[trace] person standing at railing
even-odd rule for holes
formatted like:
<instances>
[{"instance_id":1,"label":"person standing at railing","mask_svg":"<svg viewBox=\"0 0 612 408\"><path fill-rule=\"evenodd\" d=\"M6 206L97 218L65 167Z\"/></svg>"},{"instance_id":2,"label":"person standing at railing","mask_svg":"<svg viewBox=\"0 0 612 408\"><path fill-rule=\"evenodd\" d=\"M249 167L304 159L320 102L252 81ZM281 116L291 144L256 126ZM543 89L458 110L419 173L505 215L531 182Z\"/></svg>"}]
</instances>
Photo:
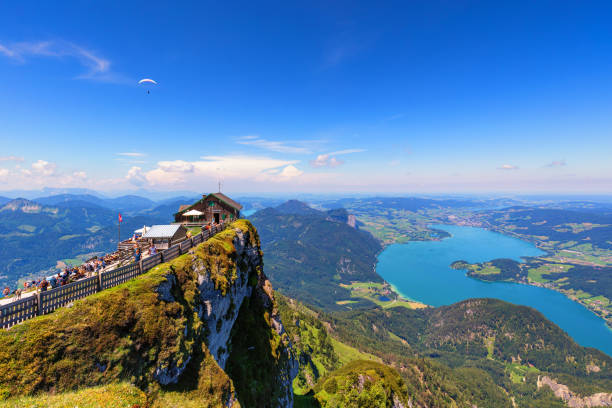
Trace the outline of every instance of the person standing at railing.
<instances>
[{"instance_id":1,"label":"person standing at railing","mask_svg":"<svg viewBox=\"0 0 612 408\"><path fill-rule=\"evenodd\" d=\"M134 258L136 263L138 263L139 262L141 257L140 248L139 249L137 245L135 245L134 252Z\"/></svg>"},{"instance_id":2,"label":"person standing at railing","mask_svg":"<svg viewBox=\"0 0 612 408\"><path fill-rule=\"evenodd\" d=\"M49 282L52 288L58 287L57 286L57 280L55 276L52 276L49 280Z\"/></svg>"},{"instance_id":3,"label":"person standing at railing","mask_svg":"<svg viewBox=\"0 0 612 408\"><path fill-rule=\"evenodd\" d=\"M40 284L40 288L42 292L47 291L48 285L49 287L49 282L45 279L47 278L43 278Z\"/></svg>"}]
</instances>

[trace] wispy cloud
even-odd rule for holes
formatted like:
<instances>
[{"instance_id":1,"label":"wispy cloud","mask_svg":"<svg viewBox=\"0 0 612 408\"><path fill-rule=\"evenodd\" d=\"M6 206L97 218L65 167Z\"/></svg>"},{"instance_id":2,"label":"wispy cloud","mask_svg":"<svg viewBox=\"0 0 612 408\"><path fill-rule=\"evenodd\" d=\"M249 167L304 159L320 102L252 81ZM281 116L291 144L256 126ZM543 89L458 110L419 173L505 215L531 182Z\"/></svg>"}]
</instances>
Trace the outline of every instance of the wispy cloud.
<instances>
[{"instance_id":1,"label":"wispy cloud","mask_svg":"<svg viewBox=\"0 0 612 408\"><path fill-rule=\"evenodd\" d=\"M12 155L8 156L0 156L0 161L8 161L23 162L25 158Z\"/></svg>"},{"instance_id":2,"label":"wispy cloud","mask_svg":"<svg viewBox=\"0 0 612 408\"><path fill-rule=\"evenodd\" d=\"M291 153L304 154L311 153L311 149L306 146L307 142L292 142L273 141L261 138L255 135L249 135L238 138L237 144L252 146L266 150L282 153Z\"/></svg>"},{"instance_id":3,"label":"wispy cloud","mask_svg":"<svg viewBox=\"0 0 612 408\"><path fill-rule=\"evenodd\" d=\"M567 165L565 158L560 160L555 160L550 163L546 164L545 168L546 167L553 167L551 168L558 167L563 167Z\"/></svg>"},{"instance_id":4,"label":"wispy cloud","mask_svg":"<svg viewBox=\"0 0 612 408\"><path fill-rule=\"evenodd\" d=\"M345 149L339 151L323 154L318 155L315 159L310 161L310 166L316 168L327 167L332 168L337 167L345 163L344 161L334 156L356 153L364 152L366 149Z\"/></svg>"},{"instance_id":5,"label":"wispy cloud","mask_svg":"<svg viewBox=\"0 0 612 408\"><path fill-rule=\"evenodd\" d=\"M518 170L519 168L518 166L509 164L504 164L501 166L497 168L500 170Z\"/></svg>"},{"instance_id":6,"label":"wispy cloud","mask_svg":"<svg viewBox=\"0 0 612 408\"><path fill-rule=\"evenodd\" d=\"M397 113L399 114L395 114L385 118L384 117L384 121L391 121L395 120L400 119L406 116L404 113Z\"/></svg>"},{"instance_id":7,"label":"wispy cloud","mask_svg":"<svg viewBox=\"0 0 612 408\"><path fill-rule=\"evenodd\" d=\"M329 153L329 155L343 155L348 154L365 152L367 150L365 149L355 148L357 149L346 149Z\"/></svg>"},{"instance_id":8,"label":"wispy cloud","mask_svg":"<svg viewBox=\"0 0 612 408\"><path fill-rule=\"evenodd\" d=\"M345 20L339 23L337 30L328 40L324 47L323 52L322 69L329 69L343 64L353 59L371 47L376 41L379 35L367 27L357 27L357 22Z\"/></svg>"},{"instance_id":9,"label":"wispy cloud","mask_svg":"<svg viewBox=\"0 0 612 408\"><path fill-rule=\"evenodd\" d=\"M9 44L4 44L0 43L0 54L4 56L20 63L26 63L31 57L68 58L76 60L86 71L76 76L79 79L87 79L111 82L122 82L129 81L124 77L111 71L111 62L95 53L95 52L73 43L61 40L47 40L49 41L26 42L20 42Z\"/></svg>"},{"instance_id":10,"label":"wispy cloud","mask_svg":"<svg viewBox=\"0 0 612 408\"><path fill-rule=\"evenodd\" d=\"M147 155L145 153L137 152L122 152L116 154L120 156L135 157L142 157Z\"/></svg>"}]
</instances>

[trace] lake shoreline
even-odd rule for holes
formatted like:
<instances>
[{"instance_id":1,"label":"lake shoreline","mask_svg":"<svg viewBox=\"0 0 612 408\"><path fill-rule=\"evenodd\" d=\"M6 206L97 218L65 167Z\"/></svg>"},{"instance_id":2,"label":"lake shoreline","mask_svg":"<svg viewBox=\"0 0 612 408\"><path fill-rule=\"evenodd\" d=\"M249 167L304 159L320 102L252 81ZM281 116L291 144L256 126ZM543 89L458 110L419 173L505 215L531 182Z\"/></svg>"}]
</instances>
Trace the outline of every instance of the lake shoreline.
<instances>
[{"instance_id":1,"label":"lake shoreline","mask_svg":"<svg viewBox=\"0 0 612 408\"><path fill-rule=\"evenodd\" d=\"M481 282L488 283L509 283L530 286L537 287L545 289L554 291L563 295L568 299L580 305L599 318L603 320L610 331L612 332L612 319L606 319L598 314L593 310L586 304L582 302L577 298L573 298L562 291L555 288L546 286L537 282L529 282L514 280L509 280L493 281L482 279L478 277L468 274L469 270L465 269L458 269L452 268L456 270L465 272L465 276L470 279L473 279Z\"/></svg>"},{"instance_id":2,"label":"lake shoreline","mask_svg":"<svg viewBox=\"0 0 612 408\"><path fill-rule=\"evenodd\" d=\"M545 256L542 251L531 243L523 240L483 228L452 225L441 225L450 236L435 240L415 241L385 245L383 251L377 255L375 273L387 283L395 294L403 298L434 307L451 304L470 298L495 298L511 303L531 307L542 313L550 320L559 326L577 342L583 346L596 348L607 354L611 354L612 329L607 321L582 303L557 290L540 285L514 281L492 282L463 274L458 274L448 264L464 255L472 262L482 262L500 258L511 258L518 262L527 257ZM511 286L490 285L482 286L486 284L505 283ZM456 279L448 274L454 274L461 277ZM470 280L479 284L469 284ZM443 261L450 256L452 260ZM520 288L529 288L528 292ZM479 248L484 245L484 251ZM438 229L438 225L432 227Z\"/></svg>"},{"instance_id":3,"label":"lake shoreline","mask_svg":"<svg viewBox=\"0 0 612 408\"><path fill-rule=\"evenodd\" d=\"M606 318L600 315L589 306L591 305L578 299L580 298L573 297L561 289L551 285L550 286L537 282L533 282L510 279L498 282L504 282L520 284L536 287L543 288L554 291L561 294L566 297L566 298L579 304L604 321L608 329L612 331L612 317ZM531 244L543 252L545 253L536 257L526 256L519 257L524 261L528 258L534 258L547 257L553 254L550 250L540 247L537 241L529 240L522 238L523 237L508 234L503 230L495 228L490 228L485 226L479 227L470 226L470 228L479 228ZM467 277L483 282L492 283L497 282L479 278L469 274L469 270L465 269L459 269L464 271ZM462 226L458 224L449 224L447 225Z\"/></svg>"}]
</instances>

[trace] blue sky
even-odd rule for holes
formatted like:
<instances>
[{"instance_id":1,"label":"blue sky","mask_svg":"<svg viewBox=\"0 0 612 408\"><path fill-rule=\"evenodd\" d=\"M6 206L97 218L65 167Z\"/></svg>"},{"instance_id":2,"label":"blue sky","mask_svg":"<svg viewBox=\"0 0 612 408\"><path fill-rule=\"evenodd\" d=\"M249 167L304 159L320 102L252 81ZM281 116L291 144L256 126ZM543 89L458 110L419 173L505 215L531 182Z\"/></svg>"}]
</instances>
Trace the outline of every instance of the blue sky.
<instances>
[{"instance_id":1,"label":"blue sky","mask_svg":"<svg viewBox=\"0 0 612 408\"><path fill-rule=\"evenodd\" d=\"M579 192L610 193L612 189L612 25L608 23L612 7L605 2L489 2L441 1L365 3L353 2L308 2L297 6L279 2L244 2L228 7L219 2L180 2L180 6L148 2L2 2L0 14L0 190L52 187L86 187L106 191L136 189L209 191L221 176L227 192L246 193L271 192ZM149 95L137 82L145 76L158 82Z\"/></svg>"}]
</instances>

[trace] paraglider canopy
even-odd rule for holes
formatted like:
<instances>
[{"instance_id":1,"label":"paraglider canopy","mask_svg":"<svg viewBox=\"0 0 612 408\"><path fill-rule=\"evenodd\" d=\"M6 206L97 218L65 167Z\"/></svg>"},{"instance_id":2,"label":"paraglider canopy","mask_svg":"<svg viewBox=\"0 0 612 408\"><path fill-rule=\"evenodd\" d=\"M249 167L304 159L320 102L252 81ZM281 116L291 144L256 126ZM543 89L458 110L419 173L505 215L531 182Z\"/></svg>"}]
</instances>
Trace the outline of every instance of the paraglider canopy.
<instances>
[{"instance_id":1,"label":"paraglider canopy","mask_svg":"<svg viewBox=\"0 0 612 408\"><path fill-rule=\"evenodd\" d=\"M150 90L148 88L158 84L157 83L157 82L152 79L146 78L142 78L138 83L138 84L147 88L147 94L150 94Z\"/></svg>"}]
</instances>

